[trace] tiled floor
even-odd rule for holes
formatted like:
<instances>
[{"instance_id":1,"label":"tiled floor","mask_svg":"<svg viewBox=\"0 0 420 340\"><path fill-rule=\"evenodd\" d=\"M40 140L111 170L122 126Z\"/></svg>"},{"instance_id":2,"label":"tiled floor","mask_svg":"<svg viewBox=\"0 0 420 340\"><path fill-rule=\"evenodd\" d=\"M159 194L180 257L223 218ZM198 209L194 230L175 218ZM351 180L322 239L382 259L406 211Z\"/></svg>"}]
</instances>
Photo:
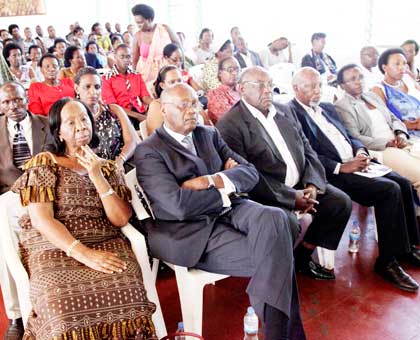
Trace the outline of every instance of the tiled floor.
<instances>
[{"instance_id":1,"label":"tiled floor","mask_svg":"<svg viewBox=\"0 0 420 340\"><path fill-rule=\"evenodd\" d=\"M337 278L334 282L315 281L298 275L298 281L305 329L309 340L327 339L332 340L420 340L420 299L418 294L404 293L384 282L374 274L372 267L377 253L373 227L362 226L363 233L360 253L353 256L347 252L348 229L343 238L336 255L336 266L335 270ZM228 278L215 284L206 286L204 294L204 336L206 340L243 340L243 316L249 303L245 290L247 279ZM173 272L168 269L159 273L158 290L168 331L174 331L181 316L176 284ZM3 306L1 305L0 338L3 338L5 323ZM420 282L420 269L406 267L408 272Z\"/></svg>"}]
</instances>

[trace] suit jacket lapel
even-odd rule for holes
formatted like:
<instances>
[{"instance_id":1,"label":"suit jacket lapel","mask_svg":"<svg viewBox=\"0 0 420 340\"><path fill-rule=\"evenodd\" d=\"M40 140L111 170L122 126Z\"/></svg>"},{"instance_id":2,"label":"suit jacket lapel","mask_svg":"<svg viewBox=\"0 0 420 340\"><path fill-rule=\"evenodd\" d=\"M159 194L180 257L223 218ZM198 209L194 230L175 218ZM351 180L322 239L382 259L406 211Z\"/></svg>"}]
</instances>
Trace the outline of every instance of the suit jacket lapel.
<instances>
[{"instance_id":1,"label":"suit jacket lapel","mask_svg":"<svg viewBox=\"0 0 420 340\"><path fill-rule=\"evenodd\" d=\"M7 126L7 119L5 115L4 115L0 117L0 131L4 132L0 134L0 145L4 145L3 154L2 158L4 158L5 162L5 164L10 162L11 164L13 161L12 149L9 142L9 138Z\"/></svg>"},{"instance_id":2,"label":"suit jacket lapel","mask_svg":"<svg viewBox=\"0 0 420 340\"><path fill-rule=\"evenodd\" d=\"M344 129L343 125L335 119L332 116L331 118L330 114L321 106L323 116L340 131L340 133L344 136L348 143L352 146L352 143L348 136L346 131Z\"/></svg>"},{"instance_id":3,"label":"suit jacket lapel","mask_svg":"<svg viewBox=\"0 0 420 340\"><path fill-rule=\"evenodd\" d=\"M28 113L29 114L32 121L32 134L33 152L33 156L41 152L42 147L45 140L45 137L47 133L46 128L46 127L37 117L33 115Z\"/></svg>"},{"instance_id":4,"label":"suit jacket lapel","mask_svg":"<svg viewBox=\"0 0 420 340\"><path fill-rule=\"evenodd\" d=\"M248 109L245 104L241 101L240 106L241 104L241 109L245 114L245 122L247 123L250 132L258 137L262 138L269 147L273 153L280 161L284 163L284 161L274 142L260 122L256 119Z\"/></svg>"},{"instance_id":5,"label":"suit jacket lapel","mask_svg":"<svg viewBox=\"0 0 420 340\"><path fill-rule=\"evenodd\" d=\"M362 106L364 104L362 104L357 101L352 97L346 93L344 97L348 104L351 110L352 109L353 110L357 120L361 119L369 129L372 124L372 123L369 116L366 111ZM363 99L370 103L370 101L362 95ZM351 112L349 112L349 114L354 114Z\"/></svg>"},{"instance_id":6,"label":"suit jacket lapel","mask_svg":"<svg viewBox=\"0 0 420 340\"><path fill-rule=\"evenodd\" d=\"M301 163L302 165L302 160L297 159L296 156L300 154L301 152L298 147L299 144L295 142L294 138L296 137L292 135L292 131L290 128L290 123L288 123L286 119L282 113L277 112L277 113L274 119L281 134L284 140L297 167L300 168Z\"/></svg>"},{"instance_id":7,"label":"suit jacket lapel","mask_svg":"<svg viewBox=\"0 0 420 340\"><path fill-rule=\"evenodd\" d=\"M293 99L294 104L295 108L299 111L300 115L303 116L307 124L311 130L315 138L314 139L324 146L330 149L330 151L337 155L338 155L338 153L336 149L329 139L321 130L309 115L306 111L296 100L297 99ZM324 112L323 108L322 110L322 114L328 119ZM321 141L324 140L324 142Z\"/></svg>"},{"instance_id":8,"label":"suit jacket lapel","mask_svg":"<svg viewBox=\"0 0 420 340\"><path fill-rule=\"evenodd\" d=\"M204 175L208 174L208 170L206 165L204 161L200 157L200 155L204 154L206 149L200 144L202 143L197 143L197 139L198 140L202 138L194 138L194 132L193 134L193 138L196 149L198 155L197 156L192 153L184 147L168 134L162 126L156 130L156 133L165 141L166 145L178 153L182 154L185 157L195 163L199 172L199 175Z\"/></svg>"}]
</instances>

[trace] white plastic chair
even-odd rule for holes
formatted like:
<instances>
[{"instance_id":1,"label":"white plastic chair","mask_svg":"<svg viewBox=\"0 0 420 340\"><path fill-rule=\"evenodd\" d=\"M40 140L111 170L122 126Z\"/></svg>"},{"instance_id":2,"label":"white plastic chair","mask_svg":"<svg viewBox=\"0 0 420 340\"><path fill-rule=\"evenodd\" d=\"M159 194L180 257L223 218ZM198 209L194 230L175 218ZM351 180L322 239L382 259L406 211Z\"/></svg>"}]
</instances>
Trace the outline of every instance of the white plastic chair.
<instances>
[{"instance_id":1,"label":"white plastic chair","mask_svg":"<svg viewBox=\"0 0 420 340\"><path fill-rule=\"evenodd\" d=\"M142 120L144 121L140 122L139 128L138 132L139 136L141 139L142 140L146 139L148 136L147 125L146 120Z\"/></svg>"},{"instance_id":2,"label":"white plastic chair","mask_svg":"<svg viewBox=\"0 0 420 340\"><path fill-rule=\"evenodd\" d=\"M180 300L183 321L185 331L191 332L202 335L203 303L203 290L205 285L221 280L229 276L228 275L216 274L197 269L192 269L164 262L175 271L176 278ZM135 169L126 174L126 183L132 193L132 204L139 221L150 217L143 205L143 203L148 205L148 208L152 211L151 207L143 190L137 181ZM153 272L157 274L159 260L153 259ZM145 201L142 203L138 196L138 192L142 194Z\"/></svg>"},{"instance_id":3,"label":"white plastic chair","mask_svg":"<svg viewBox=\"0 0 420 340\"><path fill-rule=\"evenodd\" d=\"M203 70L204 64L200 64L198 65L192 66L188 71L192 78L202 87L203 87Z\"/></svg>"},{"instance_id":4,"label":"white plastic chair","mask_svg":"<svg viewBox=\"0 0 420 340\"><path fill-rule=\"evenodd\" d=\"M7 265L16 284L23 323L25 326L32 308L29 295L29 280L28 275L21 261L17 238L15 230L18 228L17 221L20 216L26 211L21 205L19 195L10 191L0 195L0 212L1 236L0 240L3 253L2 255L6 260ZM155 325L157 336L160 338L167 335L166 329L155 284L155 280L148 262L148 258L146 246L144 238L136 229L128 224L121 229L123 233L129 240L137 260L142 270L143 277L143 281L147 294L149 300L156 304L156 311L153 315L153 321Z\"/></svg>"}]
</instances>

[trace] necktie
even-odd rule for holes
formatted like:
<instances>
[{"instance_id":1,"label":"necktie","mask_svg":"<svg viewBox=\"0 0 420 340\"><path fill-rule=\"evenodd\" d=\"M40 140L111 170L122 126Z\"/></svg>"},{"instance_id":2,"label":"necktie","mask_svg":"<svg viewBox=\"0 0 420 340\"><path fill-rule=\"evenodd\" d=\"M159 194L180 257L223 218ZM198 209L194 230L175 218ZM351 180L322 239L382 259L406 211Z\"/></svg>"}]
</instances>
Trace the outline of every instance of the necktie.
<instances>
[{"instance_id":1,"label":"necktie","mask_svg":"<svg viewBox=\"0 0 420 340\"><path fill-rule=\"evenodd\" d=\"M195 147L191 136L185 136L183 140L181 141L183 142L185 147L192 153L196 156L197 156L197 152Z\"/></svg>"},{"instance_id":2,"label":"necktie","mask_svg":"<svg viewBox=\"0 0 420 340\"><path fill-rule=\"evenodd\" d=\"M23 126L16 122L15 127L16 132L13 139L13 161L16 167L21 168L27 160L29 160L31 157L30 149L23 132Z\"/></svg>"}]
</instances>

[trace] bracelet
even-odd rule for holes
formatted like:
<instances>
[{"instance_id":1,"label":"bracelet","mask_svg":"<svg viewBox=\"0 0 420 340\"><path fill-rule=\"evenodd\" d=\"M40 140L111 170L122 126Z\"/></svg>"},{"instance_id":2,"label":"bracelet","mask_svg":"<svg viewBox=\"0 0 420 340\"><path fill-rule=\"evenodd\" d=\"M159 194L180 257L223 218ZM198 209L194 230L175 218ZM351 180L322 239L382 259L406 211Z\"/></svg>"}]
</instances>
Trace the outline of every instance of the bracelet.
<instances>
[{"instance_id":1,"label":"bracelet","mask_svg":"<svg viewBox=\"0 0 420 340\"><path fill-rule=\"evenodd\" d=\"M103 199L107 197L113 195L111 194L115 193L115 192L111 187L107 192L100 194L99 195L101 199Z\"/></svg>"},{"instance_id":2,"label":"bracelet","mask_svg":"<svg viewBox=\"0 0 420 340\"><path fill-rule=\"evenodd\" d=\"M71 254L76 245L77 245L82 241L75 239L68 248L66 252L66 255L69 257L71 257Z\"/></svg>"},{"instance_id":3,"label":"bracelet","mask_svg":"<svg viewBox=\"0 0 420 340\"><path fill-rule=\"evenodd\" d=\"M123 161L125 164L127 161L127 159L124 153L122 152L121 151L118 157L120 157Z\"/></svg>"}]
</instances>

